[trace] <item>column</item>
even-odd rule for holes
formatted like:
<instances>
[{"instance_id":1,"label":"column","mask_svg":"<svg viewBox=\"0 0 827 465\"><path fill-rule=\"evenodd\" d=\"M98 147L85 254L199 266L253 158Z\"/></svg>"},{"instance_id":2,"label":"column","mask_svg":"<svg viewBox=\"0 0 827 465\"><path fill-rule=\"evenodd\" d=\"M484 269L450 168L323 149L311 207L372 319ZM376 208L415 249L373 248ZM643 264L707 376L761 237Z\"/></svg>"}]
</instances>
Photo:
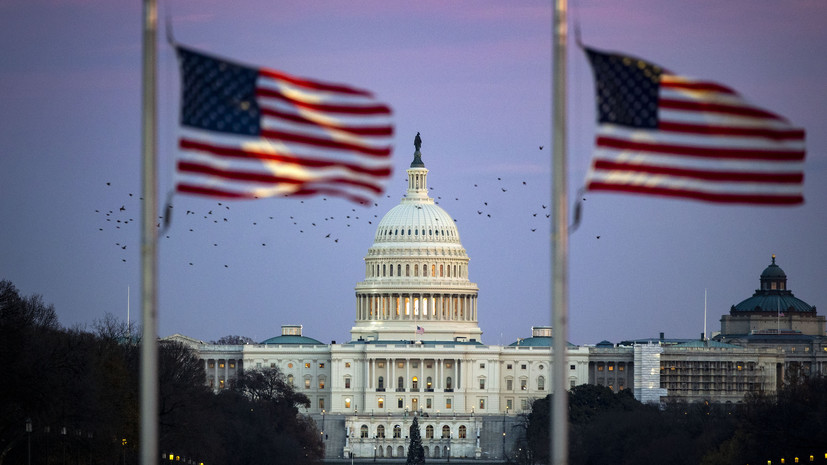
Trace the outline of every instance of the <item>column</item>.
<instances>
[{"instance_id":1,"label":"column","mask_svg":"<svg viewBox=\"0 0 827 465\"><path fill-rule=\"evenodd\" d=\"M411 385L410 380L410 358L406 358L405 362L406 364L405 368L406 370L405 380L403 386L403 388L407 389Z\"/></svg>"},{"instance_id":2,"label":"column","mask_svg":"<svg viewBox=\"0 0 827 465\"><path fill-rule=\"evenodd\" d=\"M436 359L435 362L436 372L435 389L437 390L442 389L441 372L442 359Z\"/></svg>"},{"instance_id":3,"label":"column","mask_svg":"<svg viewBox=\"0 0 827 465\"><path fill-rule=\"evenodd\" d=\"M218 361L217 359L213 359L214 361L213 366L214 364L214 389L218 389L219 388L218 367Z\"/></svg>"}]
</instances>

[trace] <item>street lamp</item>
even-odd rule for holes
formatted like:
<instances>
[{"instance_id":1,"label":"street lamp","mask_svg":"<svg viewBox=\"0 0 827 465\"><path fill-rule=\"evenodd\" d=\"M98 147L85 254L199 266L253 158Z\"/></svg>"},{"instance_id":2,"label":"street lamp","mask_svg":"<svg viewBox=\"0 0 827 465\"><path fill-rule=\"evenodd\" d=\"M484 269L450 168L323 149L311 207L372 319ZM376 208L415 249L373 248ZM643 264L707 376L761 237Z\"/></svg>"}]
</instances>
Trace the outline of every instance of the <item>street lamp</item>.
<instances>
[{"instance_id":1,"label":"street lamp","mask_svg":"<svg viewBox=\"0 0 827 465\"><path fill-rule=\"evenodd\" d=\"M32 422L31 418L27 418L25 422L25 430L27 434L28 450L28 464L31 465L31 438L32 426Z\"/></svg>"}]
</instances>

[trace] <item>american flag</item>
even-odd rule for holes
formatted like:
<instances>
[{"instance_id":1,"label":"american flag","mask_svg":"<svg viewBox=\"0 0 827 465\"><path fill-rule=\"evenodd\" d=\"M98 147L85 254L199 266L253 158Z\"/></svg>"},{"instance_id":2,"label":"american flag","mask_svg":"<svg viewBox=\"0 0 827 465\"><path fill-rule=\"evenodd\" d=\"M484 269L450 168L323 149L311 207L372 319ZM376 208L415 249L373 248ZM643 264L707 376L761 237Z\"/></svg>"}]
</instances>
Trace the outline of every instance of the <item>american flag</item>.
<instances>
[{"instance_id":1,"label":"american flag","mask_svg":"<svg viewBox=\"0 0 827 465\"><path fill-rule=\"evenodd\" d=\"M179 46L177 52L182 74L180 155L177 165L176 191L184 193L224 198L248 198L320 195L338 196L365 205L382 193L392 172L390 140L393 134L390 106L376 100L370 92L345 85L295 77L279 71L242 65Z\"/></svg>"},{"instance_id":2,"label":"american flag","mask_svg":"<svg viewBox=\"0 0 827 465\"><path fill-rule=\"evenodd\" d=\"M425 332L424 328L417 326L416 330L416 334L424 334Z\"/></svg>"},{"instance_id":3,"label":"american flag","mask_svg":"<svg viewBox=\"0 0 827 465\"><path fill-rule=\"evenodd\" d=\"M624 192L684 198L713 202L774 205L791 205L803 203L803 166L805 155L805 134L803 129L793 127L782 117L747 102L735 91L718 83L676 75L654 64L629 56L585 49L595 74L598 127L595 152L587 178L587 190Z\"/></svg>"}]
</instances>

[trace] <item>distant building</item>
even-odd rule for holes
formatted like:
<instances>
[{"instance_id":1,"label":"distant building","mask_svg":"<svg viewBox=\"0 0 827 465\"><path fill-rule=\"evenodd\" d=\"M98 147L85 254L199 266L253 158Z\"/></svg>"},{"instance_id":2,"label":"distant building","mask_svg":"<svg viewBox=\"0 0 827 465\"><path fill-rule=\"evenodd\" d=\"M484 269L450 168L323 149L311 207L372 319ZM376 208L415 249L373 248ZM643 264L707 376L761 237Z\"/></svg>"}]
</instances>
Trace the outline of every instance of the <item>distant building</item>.
<instances>
[{"instance_id":1,"label":"distant building","mask_svg":"<svg viewBox=\"0 0 827 465\"><path fill-rule=\"evenodd\" d=\"M325 440L327 457L399 457L407 455L407 436L413 416L417 415L427 457L498 459L511 452L516 436L517 415L529 411L532 401L550 394L553 357L551 327L533 327L531 336L502 347L482 344L477 312L478 286L469 280L469 260L451 216L429 197L426 169L418 149L408 170L407 195L379 222L374 241L365 258L365 279L356 284L356 316L350 342L326 344L302 334L302 325L282 325L282 334L255 345L216 345L179 335L169 337L193 347L204 362L207 384L217 391L225 388L241 369L280 368L289 382L312 401L309 413L317 422ZM761 276L761 289L723 318L720 340L668 340L661 338L614 344L604 341L594 346L568 346L567 387L585 384L606 385L616 392L631 388L638 399L645 402L689 401L738 402L749 392L774 392L782 382L785 364L796 363L810 375L827 373L827 340L824 336L824 318L786 289L786 276L773 262Z\"/></svg>"}]
</instances>

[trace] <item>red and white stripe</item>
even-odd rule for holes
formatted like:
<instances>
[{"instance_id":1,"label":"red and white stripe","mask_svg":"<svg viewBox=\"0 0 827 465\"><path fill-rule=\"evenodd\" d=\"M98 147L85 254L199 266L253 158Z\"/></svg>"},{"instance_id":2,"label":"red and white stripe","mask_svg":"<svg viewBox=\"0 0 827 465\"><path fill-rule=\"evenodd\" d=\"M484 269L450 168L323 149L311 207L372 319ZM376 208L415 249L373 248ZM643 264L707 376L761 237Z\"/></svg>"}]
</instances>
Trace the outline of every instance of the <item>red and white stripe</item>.
<instances>
[{"instance_id":1,"label":"red and white stripe","mask_svg":"<svg viewBox=\"0 0 827 465\"><path fill-rule=\"evenodd\" d=\"M217 133L182 126L179 142L181 153L177 166L177 188L179 192L227 198L250 198L317 195L338 196L363 204L382 193L392 172L390 141L392 137L391 108L376 100L370 92L343 85L297 78L275 70L260 69L255 97L262 112L260 137Z\"/></svg>"},{"instance_id":2,"label":"red and white stripe","mask_svg":"<svg viewBox=\"0 0 827 465\"><path fill-rule=\"evenodd\" d=\"M716 83L663 74L661 80L658 108L659 129L638 129L609 124L600 124L597 133L595 154L587 179L587 190L617 191L687 198L714 202L783 205L803 203L803 164L805 156L805 135L802 129L793 128L784 118L750 104L731 89Z\"/></svg>"}]
</instances>

